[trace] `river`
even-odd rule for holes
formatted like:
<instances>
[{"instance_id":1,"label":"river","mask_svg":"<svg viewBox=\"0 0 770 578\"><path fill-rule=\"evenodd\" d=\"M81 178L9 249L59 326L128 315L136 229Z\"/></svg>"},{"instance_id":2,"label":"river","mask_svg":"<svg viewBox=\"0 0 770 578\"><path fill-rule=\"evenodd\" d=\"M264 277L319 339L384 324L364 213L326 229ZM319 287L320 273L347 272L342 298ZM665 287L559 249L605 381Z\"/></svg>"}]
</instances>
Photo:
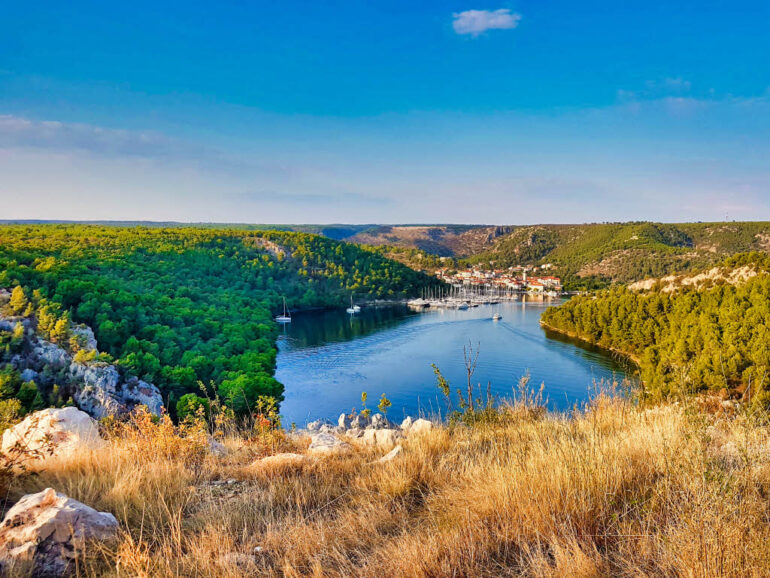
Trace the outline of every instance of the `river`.
<instances>
[{"instance_id":1,"label":"river","mask_svg":"<svg viewBox=\"0 0 770 578\"><path fill-rule=\"evenodd\" d=\"M437 387L432 365L436 364L450 383L456 408L457 388L467 389L462 347L470 342L480 351L473 383L479 383L485 396L488 382L494 396L510 398L520 378L529 373L531 386L543 384L550 409L562 410L587 400L598 382L624 379L625 363L602 350L545 330L538 324L545 307L560 303L526 296L517 301L462 310L429 310L414 312L405 307L365 308L354 317L341 310L297 313L290 324L285 325L279 338L276 378L285 385L285 401L280 405L285 427L295 423L299 426L318 418L336 419L342 412L361 407L361 392L368 392L368 407L374 410L383 392L392 403L387 415L397 421L409 415L439 416L446 412L446 403ZM501 313L502 320L492 321L493 313Z\"/></svg>"}]
</instances>

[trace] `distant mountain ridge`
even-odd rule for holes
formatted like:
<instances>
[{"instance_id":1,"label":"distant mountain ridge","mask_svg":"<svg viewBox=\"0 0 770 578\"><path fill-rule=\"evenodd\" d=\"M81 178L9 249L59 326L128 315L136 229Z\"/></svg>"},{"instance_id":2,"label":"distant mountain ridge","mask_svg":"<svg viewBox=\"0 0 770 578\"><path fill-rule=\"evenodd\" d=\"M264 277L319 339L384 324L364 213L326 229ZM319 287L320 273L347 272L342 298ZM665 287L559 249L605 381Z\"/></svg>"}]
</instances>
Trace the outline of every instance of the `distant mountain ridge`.
<instances>
[{"instance_id":1,"label":"distant mountain ridge","mask_svg":"<svg viewBox=\"0 0 770 578\"><path fill-rule=\"evenodd\" d=\"M195 223L197 227L223 228L245 230L279 230L318 234L335 240L381 247L384 254L417 269L432 270L441 266L464 266L503 267L552 263L555 271L573 288L602 286L610 282L626 283L705 268L737 253L770 250L770 222L660 223L646 222L618 223L509 225L405 224L384 225L380 224L243 224ZM162 227L191 226L187 223L126 221L97 221L103 225ZM37 224L45 221L15 220L6 222Z\"/></svg>"}]
</instances>

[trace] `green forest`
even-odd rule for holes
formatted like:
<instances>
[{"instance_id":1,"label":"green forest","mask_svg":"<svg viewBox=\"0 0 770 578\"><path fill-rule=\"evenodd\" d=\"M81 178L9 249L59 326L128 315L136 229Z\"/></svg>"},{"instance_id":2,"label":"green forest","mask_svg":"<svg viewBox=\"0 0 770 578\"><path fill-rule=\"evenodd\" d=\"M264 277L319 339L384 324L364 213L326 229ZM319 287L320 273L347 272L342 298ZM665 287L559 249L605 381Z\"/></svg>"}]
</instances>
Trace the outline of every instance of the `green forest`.
<instances>
[{"instance_id":1,"label":"green forest","mask_svg":"<svg viewBox=\"0 0 770 578\"><path fill-rule=\"evenodd\" d=\"M353 294L357 300L390 299L414 295L440 282L385 257L380 250L339 242L313 234L275 231L228 230L209 228L163 228L74 225L17 225L0 227L0 288L15 289L6 314L33 316L42 337L77 348L71 340L70 323L84 323L92 328L104 359L114 361L121 371L158 385L171 410L183 394L200 392L200 382L213 385L209 394L217 394L241 412L260 395L282 400L283 386L273 378L276 356L274 315L281 310L284 296L291 310L345 305ZM7 358L14 346L14 335L0 335ZM11 388L0 396L16 396L19 388Z\"/></svg>"},{"instance_id":2,"label":"green forest","mask_svg":"<svg viewBox=\"0 0 770 578\"><path fill-rule=\"evenodd\" d=\"M464 264L493 265L497 267L550 263L554 264L567 290L603 288L614 282L624 283L702 268L715 264L734 254L766 249L770 240L770 222L700 223L673 224L644 222L570 225L538 225L519 227L509 234L498 239L489 250L464 260Z\"/></svg>"},{"instance_id":3,"label":"green forest","mask_svg":"<svg viewBox=\"0 0 770 578\"><path fill-rule=\"evenodd\" d=\"M630 355L637 361L646 394L658 398L707 390L741 394L744 400L765 405L770 404L770 277L770 258L767 254L754 253L734 256L723 264L728 268L749 265L760 273L746 282L735 285L720 282L698 288L683 286L671 292L662 292L659 286L644 292L636 292L620 287L574 297L561 306L547 309L541 319L545 326Z\"/></svg>"}]
</instances>

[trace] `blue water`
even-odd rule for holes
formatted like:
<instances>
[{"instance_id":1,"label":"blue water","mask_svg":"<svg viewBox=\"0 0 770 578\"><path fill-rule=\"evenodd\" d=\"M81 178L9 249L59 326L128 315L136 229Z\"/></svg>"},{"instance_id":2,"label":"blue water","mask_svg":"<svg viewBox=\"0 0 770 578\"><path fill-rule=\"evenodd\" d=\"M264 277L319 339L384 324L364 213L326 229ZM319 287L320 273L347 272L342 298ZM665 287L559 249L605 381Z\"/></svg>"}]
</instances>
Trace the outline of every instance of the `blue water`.
<instances>
[{"instance_id":1,"label":"blue water","mask_svg":"<svg viewBox=\"0 0 770 578\"><path fill-rule=\"evenodd\" d=\"M353 318L342 310L294 314L292 323L285 326L279 339L276 378L285 385L285 399L280 409L286 425L303 425L308 421L320 418L335 419L342 412L361 407L361 391L368 392L368 407L375 408L383 392L393 404L388 411L389 418L400 419L407 415L440 415L446 412L446 403L438 389L431 364L435 363L450 383L456 407L457 388L467 389L462 347L470 342L481 351L472 383L480 384L484 396L489 382L493 395L500 397L511 397L518 380L528 372L534 387L544 383L549 405L552 409L566 409L587 399L597 383L603 380L623 380L625 364L603 351L545 331L539 325L540 316L546 307L560 303L523 297L520 301L483 306L466 310L426 310L417 314L404 307L366 308ZM492 321L495 312L502 314L503 320Z\"/></svg>"}]
</instances>

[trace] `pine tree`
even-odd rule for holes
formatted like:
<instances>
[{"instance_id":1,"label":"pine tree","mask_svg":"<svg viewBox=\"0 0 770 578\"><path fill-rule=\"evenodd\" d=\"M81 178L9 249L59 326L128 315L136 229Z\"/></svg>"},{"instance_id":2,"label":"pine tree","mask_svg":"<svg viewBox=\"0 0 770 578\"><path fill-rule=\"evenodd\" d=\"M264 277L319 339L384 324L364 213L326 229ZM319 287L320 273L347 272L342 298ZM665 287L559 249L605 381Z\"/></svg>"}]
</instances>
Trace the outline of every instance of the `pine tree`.
<instances>
[{"instance_id":1,"label":"pine tree","mask_svg":"<svg viewBox=\"0 0 770 578\"><path fill-rule=\"evenodd\" d=\"M17 286L13 289L9 303L10 308L13 313L17 315L21 315L26 309L28 304L28 300L21 286Z\"/></svg>"}]
</instances>

